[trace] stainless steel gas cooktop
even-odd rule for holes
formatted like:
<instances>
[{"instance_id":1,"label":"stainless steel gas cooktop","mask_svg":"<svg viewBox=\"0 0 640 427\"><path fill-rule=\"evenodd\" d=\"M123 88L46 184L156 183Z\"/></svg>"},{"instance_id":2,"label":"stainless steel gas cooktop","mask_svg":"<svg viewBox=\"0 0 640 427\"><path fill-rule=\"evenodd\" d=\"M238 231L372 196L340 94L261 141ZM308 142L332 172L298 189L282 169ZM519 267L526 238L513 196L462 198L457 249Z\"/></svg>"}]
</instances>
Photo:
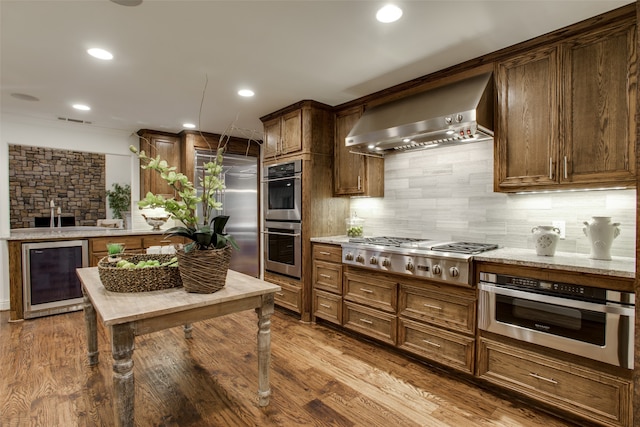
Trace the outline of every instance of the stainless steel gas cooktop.
<instances>
[{"instance_id":1,"label":"stainless steel gas cooktop","mask_svg":"<svg viewBox=\"0 0 640 427\"><path fill-rule=\"evenodd\" d=\"M342 253L343 263L360 267L425 278L460 285L471 286L471 261L473 255L498 248L497 244L478 243L462 241L439 241L427 239L396 237L381 236L373 237L353 238L342 245Z\"/></svg>"}]
</instances>

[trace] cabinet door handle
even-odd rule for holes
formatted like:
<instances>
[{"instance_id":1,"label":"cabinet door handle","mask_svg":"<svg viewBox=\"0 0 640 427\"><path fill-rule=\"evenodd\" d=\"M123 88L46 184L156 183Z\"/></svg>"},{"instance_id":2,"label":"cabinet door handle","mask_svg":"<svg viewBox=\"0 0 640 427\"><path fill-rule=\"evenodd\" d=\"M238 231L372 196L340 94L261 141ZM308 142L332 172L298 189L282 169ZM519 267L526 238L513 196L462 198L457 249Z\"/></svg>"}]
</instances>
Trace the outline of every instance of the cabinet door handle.
<instances>
[{"instance_id":1,"label":"cabinet door handle","mask_svg":"<svg viewBox=\"0 0 640 427\"><path fill-rule=\"evenodd\" d=\"M361 176L358 176L357 179L357 189L360 190L361 190Z\"/></svg>"},{"instance_id":2,"label":"cabinet door handle","mask_svg":"<svg viewBox=\"0 0 640 427\"><path fill-rule=\"evenodd\" d=\"M360 288L361 291L365 293L373 293L373 291L369 289L364 288Z\"/></svg>"},{"instance_id":3,"label":"cabinet door handle","mask_svg":"<svg viewBox=\"0 0 640 427\"><path fill-rule=\"evenodd\" d=\"M567 163L567 156L564 156L564 179L566 180L568 178Z\"/></svg>"},{"instance_id":4,"label":"cabinet door handle","mask_svg":"<svg viewBox=\"0 0 640 427\"><path fill-rule=\"evenodd\" d=\"M324 274L320 274L320 276L327 279L331 278L331 276Z\"/></svg>"},{"instance_id":5,"label":"cabinet door handle","mask_svg":"<svg viewBox=\"0 0 640 427\"><path fill-rule=\"evenodd\" d=\"M331 307L331 306L327 304L322 303L319 305L325 308L330 309Z\"/></svg>"},{"instance_id":6,"label":"cabinet door handle","mask_svg":"<svg viewBox=\"0 0 640 427\"><path fill-rule=\"evenodd\" d=\"M441 348L441 345L438 344L425 339L422 340L422 341L429 345L430 345L437 348Z\"/></svg>"},{"instance_id":7,"label":"cabinet door handle","mask_svg":"<svg viewBox=\"0 0 640 427\"><path fill-rule=\"evenodd\" d=\"M553 160L551 156L549 159L549 179L552 180L553 180Z\"/></svg>"},{"instance_id":8,"label":"cabinet door handle","mask_svg":"<svg viewBox=\"0 0 640 427\"><path fill-rule=\"evenodd\" d=\"M424 307L438 310L442 310L442 307L437 306L428 304L424 304Z\"/></svg>"},{"instance_id":9,"label":"cabinet door handle","mask_svg":"<svg viewBox=\"0 0 640 427\"><path fill-rule=\"evenodd\" d=\"M361 317L360 322L368 324L373 324L373 322L372 321L367 319L362 318Z\"/></svg>"},{"instance_id":10,"label":"cabinet door handle","mask_svg":"<svg viewBox=\"0 0 640 427\"><path fill-rule=\"evenodd\" d=\"M529 375L537 379L538 379L554 384L558 384L558 382L552 379L541 376L535 373L529 373Z\"/></svg>"},{"instance_id":11,"label":"cabinet door handle","mask_svg":"<svg viewBox=\"0 0 640 427\"><path fill-rule=\"evenodd\" d=\"M326 255L327 256L331 255L331 253L323 251L318 252L322 255Z\"/></svg>"}]
</instances>

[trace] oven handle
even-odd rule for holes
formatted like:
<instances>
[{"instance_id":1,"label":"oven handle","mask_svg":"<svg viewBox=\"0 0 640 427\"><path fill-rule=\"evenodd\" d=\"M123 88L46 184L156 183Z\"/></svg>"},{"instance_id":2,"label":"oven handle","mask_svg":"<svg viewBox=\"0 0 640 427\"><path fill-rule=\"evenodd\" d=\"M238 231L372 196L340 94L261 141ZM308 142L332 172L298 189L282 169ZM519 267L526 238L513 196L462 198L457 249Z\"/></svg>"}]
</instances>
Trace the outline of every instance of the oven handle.
<instances>
[{"instance_id":1,"label":"oven handle","mask_svg":"<svg viewBox=\"0 0 640 427\"><path fill-rule=\"evenodd\" d=\"M578 309L582 309L596 312L616 314L633 318L635 315L635 308L617 305L601 304L582 301L573 299L556 297L548 295L539 294L508 288L493 285L488 283L480 282L478 286L481 291L524 299L544 303L549 303Z\"/></svg>"},{"instance_id":2,"label":"oven handle","mask_svg":"<svg viewBox=\"0 0 640 427\"><path fill-rule=\"evenodd\" d=\"M298 237L302 235L299 233L290 233L272 232L263 231L261 232L262 234L277 235L293 237Z\"/></svg>"},{"instance_id":3,"label":"oven handle","mask_svg":"<svg viewBox=\"0 0 640 427\"><path fill-rule=\"evenodd\" d=\"M301 179L301 175L299 174L294 175L285 177L269 179L266 179L260 182L265 183L280 181L294 179Z\"/></svg>"}]
</instances>

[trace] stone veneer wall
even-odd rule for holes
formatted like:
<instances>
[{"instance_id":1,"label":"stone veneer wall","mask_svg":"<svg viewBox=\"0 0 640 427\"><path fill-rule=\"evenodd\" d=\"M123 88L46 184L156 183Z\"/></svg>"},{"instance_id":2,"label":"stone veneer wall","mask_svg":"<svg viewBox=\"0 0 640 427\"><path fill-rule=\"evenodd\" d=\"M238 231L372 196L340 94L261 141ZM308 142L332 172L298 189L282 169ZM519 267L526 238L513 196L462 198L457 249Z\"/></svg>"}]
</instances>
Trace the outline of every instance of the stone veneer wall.
<instances>
[{"instance_id":1,"label":"stone veneer wall","mask_svg":"<svg viewBox=\"0 0 640 427\"><path fill-rule=\"evenodd\" d=\"M18 145L9 145L10 228L26 228L35 226L35 217L50 217L50 200L54 201L56 207L61 206L61 217L73 216L77 225L96 225L97 219L106 217L105 173L105 155L100 154Z\"/></svg>"}]
</instances>

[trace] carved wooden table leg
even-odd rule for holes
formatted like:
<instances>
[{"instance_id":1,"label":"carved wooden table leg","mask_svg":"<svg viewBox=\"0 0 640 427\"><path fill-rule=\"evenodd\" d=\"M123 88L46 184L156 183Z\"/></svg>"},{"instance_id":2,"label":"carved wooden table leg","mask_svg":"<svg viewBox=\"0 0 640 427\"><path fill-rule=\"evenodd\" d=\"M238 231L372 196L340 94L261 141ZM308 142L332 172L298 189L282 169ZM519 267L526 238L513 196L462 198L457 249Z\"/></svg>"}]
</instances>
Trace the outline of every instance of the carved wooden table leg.
<instances>
[{"instance_id":1,"label":"carved wooden table leg","mask_svg":"<svg viewBox=\"0 0 640 427\"><path fill-rule=\"evenodd\" d=\"M191 339L192 337L192 333L193 327L191 323L186 323L183 328L184 332L185 339Z\"/></svg>"},{"instance_id":2,"label":"carved wooden table leg","mask_svg":"<svg viewBox=\"0 0 640 427\"><path fill-rule=\"evenodd\" d=\"M262 304L260 308L256 308L256 312L258 317L258 331L257 335L258 355L258 379L259 383L258 394L258 405L263 407L268 405L271 393L269 381L270 357L270 350L271 338L270 334L271 316L274 311L274 294L262 295Z\"/></svg>"},{"instance_id":3,"label":"carved wooden table leg","mask_svg":"<svg viewBox=\"0 0 640 427\"><path fill-rule=\"evenodd\" d=\"M98 365L97 326L97 322L95 309L90 300L85 293L83 289L84 315L86 328L86 332L88 351L88 362L90 366Z\"/></svg>"},{"instance_id":4,"label":"carved wooden table leg","mask_svg":"<svg viewBox=\"0 0 640 427\"><path fill-rule=\"evenodd\" d=\"M132 356L134 347L134 337L133 326L130 323L111 326L112 342L113 369L114 399L114 404L116 425L120 427L130 427L134 426L134 387L133 364Z\"/></svg>"}]
</instances>

